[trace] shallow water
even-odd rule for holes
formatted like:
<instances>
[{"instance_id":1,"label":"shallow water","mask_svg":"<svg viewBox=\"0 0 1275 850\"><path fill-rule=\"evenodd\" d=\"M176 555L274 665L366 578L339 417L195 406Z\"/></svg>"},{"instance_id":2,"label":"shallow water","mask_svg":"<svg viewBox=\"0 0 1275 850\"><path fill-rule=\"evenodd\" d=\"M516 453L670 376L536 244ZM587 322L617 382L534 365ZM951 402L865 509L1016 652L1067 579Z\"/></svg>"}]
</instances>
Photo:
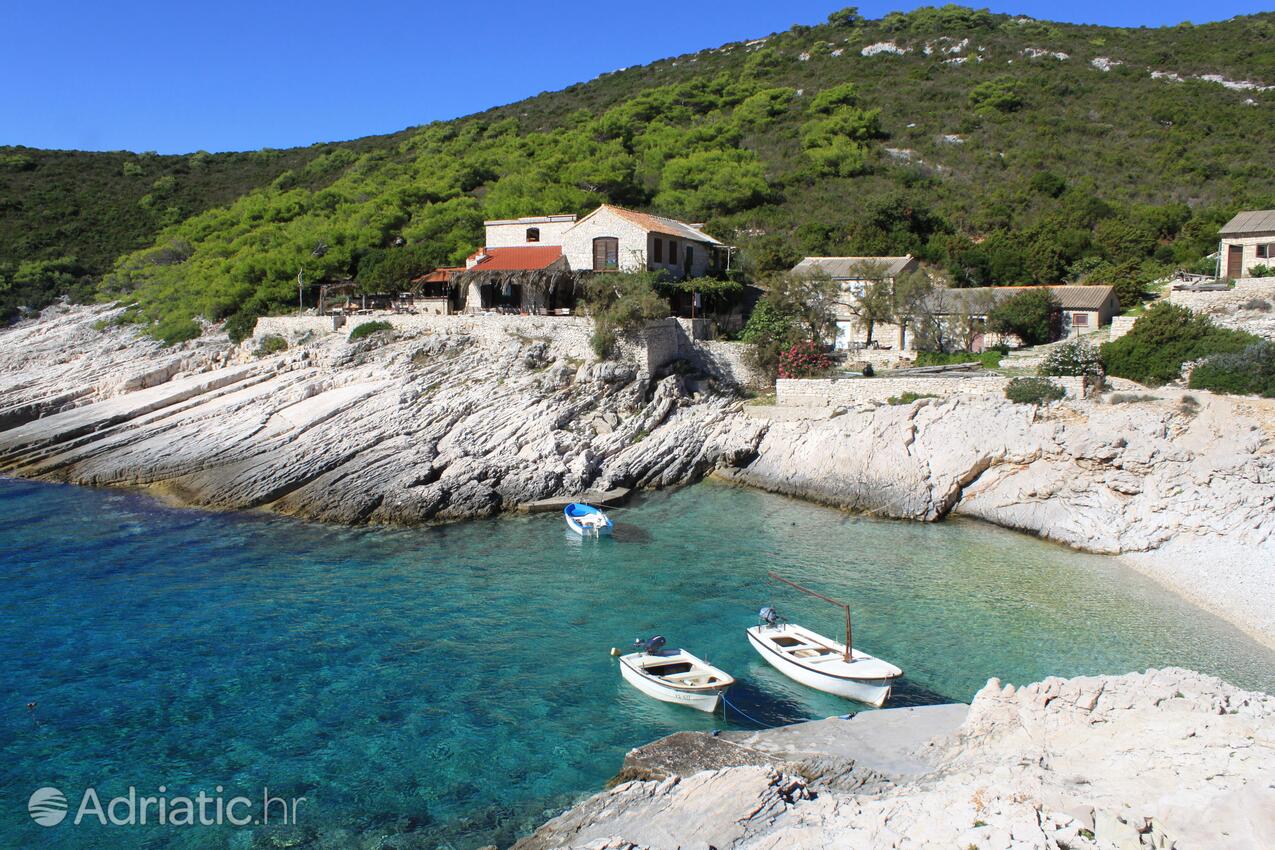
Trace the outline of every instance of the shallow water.
<instances>
[{"instance_id":1,"label":"shallow water","mask_svg":"<svg viewBox=\"0 0 1275 850\"><path fill-rule=\"evenodd\" d=\"M565 532L560 516L510 517L415 530L341 529L258 515L227 515L168 509L141 495L0 480L0 663L4 672L1 846L75 848L240 848L324 837L342 846L411 830L424 846L505 845L613 775L627 749L672 731L752 724L734 713L729 721L652 701L622 682L608 650L659 631L740 678L730 698L746 714L765 724L845 713L857 706L804 688L775 673L748 647L742 632L764 603L829 634L838 631L838 611L767 582L768 568L853 603L856 643L907 671L895 704L969 699L990 675L1022 684L1050 675L1121 672L1175 664L1214 673L1242 686L1273 689L1275 654L1111 559L1083 555L1028 537L969 522L923 525L856 518L773 495L711 483L649 497L615 514L616 539L583 542ZM214 792L300 798L297 828L72 825L38 827L21 808L36 787L60 787L74 811L88 786L105 801L132 785L142 794Z\"/></svg>"}]
</instances>

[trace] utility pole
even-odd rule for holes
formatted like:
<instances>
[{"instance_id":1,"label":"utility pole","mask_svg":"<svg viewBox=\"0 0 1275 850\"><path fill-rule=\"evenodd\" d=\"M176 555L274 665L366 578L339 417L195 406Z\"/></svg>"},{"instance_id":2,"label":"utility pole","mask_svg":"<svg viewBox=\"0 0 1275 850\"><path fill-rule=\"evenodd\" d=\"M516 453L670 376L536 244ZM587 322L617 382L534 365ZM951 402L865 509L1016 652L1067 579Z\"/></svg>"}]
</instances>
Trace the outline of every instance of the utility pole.
<instances>
[{"instance_id":1,"label":"utility pole","mask_svg":"<svg viewBox=\"0 0 1275 850\"><path fill-rule=\"evenodd\" d=\"M299 269L297 280L298 284L298 304L299 308L298 315L302 315L304 310L303 301L303 269Z\"/></svg>"}]
</instances>

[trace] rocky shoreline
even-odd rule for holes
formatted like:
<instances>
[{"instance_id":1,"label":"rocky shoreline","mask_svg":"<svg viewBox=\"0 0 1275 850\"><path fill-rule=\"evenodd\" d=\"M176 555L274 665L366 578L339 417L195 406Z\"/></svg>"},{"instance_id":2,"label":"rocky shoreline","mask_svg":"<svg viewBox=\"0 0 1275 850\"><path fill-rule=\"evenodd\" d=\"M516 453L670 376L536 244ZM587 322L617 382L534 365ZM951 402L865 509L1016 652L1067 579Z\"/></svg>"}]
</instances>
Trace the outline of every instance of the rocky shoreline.
<instances>
[{"instance_id":1,"label":"rocky shoreline","mask_svg":"<svg viewBox=\"0 0 1275 850\"><path fill-rule=\"evenodd\" d=\"M639 355L599 363L579 334L529 336L508 329L497 333L411 331L379 334L351 343L341 334L302 336L281 353L259 356L252 341L236 347L215 332L169 350L127 328L109 326L112 307L46 310L46 317L0 330L0 473L83 485L140 487L180 504L215 509L260 509L338 523L420 523L492 515L534 500L618 487L657 488L692 483L707 475L877 516L929 521L966 515L1091 551L1124 556L1132 565L1275 647L1275 404L1161 390L1124 405L1077 400L1039 410L993 398L925 399L905 405L865 404L822 415L745 406L724 377L678 366L652 375Z\"/></svg>"},{"instance_id":2,"label":"rocky shoreline","mask_svg":"<svg viewBox=\"0 0 1275 850\"><path fill-rule=\"evenodd\" d=\"M516 844L514 850L638 850L642 848L700 847L801 850L805 848L1064 848L1268 848L1275 845L1275 697L1242 690L1190 670L1167 669L1117 676L1052 679L1018 688L991 679L970 705L888 710L753 733L681 733L629 753L625 766L648 774L586 799Z\"/></svg>"}]
</instances>

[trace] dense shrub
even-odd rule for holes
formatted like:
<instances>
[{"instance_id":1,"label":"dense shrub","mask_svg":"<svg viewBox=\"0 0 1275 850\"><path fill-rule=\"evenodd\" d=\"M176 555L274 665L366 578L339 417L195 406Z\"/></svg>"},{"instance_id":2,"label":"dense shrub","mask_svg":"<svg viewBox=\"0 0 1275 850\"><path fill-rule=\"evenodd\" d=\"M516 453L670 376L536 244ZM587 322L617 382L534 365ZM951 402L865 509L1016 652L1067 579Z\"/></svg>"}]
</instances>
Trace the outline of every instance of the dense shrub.
<instances>
[{"instance_id":1,"label":"dense shrub","mask_svg":"<svg viewBox=\"0 0 1275 850\"><path fill-rule=\"evenodd\" d=\"M807 378L820 376L827 373L832 367L831 359L818 344L812 341L798 342L780 354L778 372L780 378Z\"/></svg>"},{"instance_id":2,"label":"dense shrub","mask_svg":"<svg viewBox=\"0 0 1275 850\"><path fill-rule=\"evenodd\" d=\"M1275 266L1263 264L1257 264L1249 268L1249 275L1256 278L1271 277L1275 276Z\"/></svg>"},{"instance_id":3,"label":"dense shrub","mask_svg":"<svg viewBox=\"0 0 1275 850\"><path fill-rule=\"evenodd\" d=\"M392 330L393 326L389 321L380 320L361 323L354 328L349 335L349 341L352 342L372 335L383 331Z\"/></svg>"},{"instance_id":4,"label":"dense shrub","mask_svg":"<svg viewBox=\"0 0 1275 850\"><path fill-rule=\"evenodd\" d=\"M1068 376L1101 377L1103 373L1101 357L1093 345L1083 340L1076 340L1058 346L1048 353L1038 369L1038 373L1043 376Z\"/></svg>"},{"instance_id":5,"label":"dense shrub","mask_svg":"<svg viewBox=\"0 0 1275 850\"><path fill-rule=\"evenodd\" d=\"M1060 400L1065 397L1065 390L1057 384L1044 378L1014 378L1007 386L1005 390L1006 398L1015 403L1039 405Z\"/></svg>"},{"instance_id":6,"label":"dense shrub","mask_svg":"<svg viewBox=\"0 0 1275 850\"><path fill-rule=\"evenodd\" d=\"M240 311L227 318L224 328L231 342L237 344L250 337L253 333L258 316L248 312Z\"/></svg>"},{"instance_id":7,"label":"dense shrub","mask_svg":"<svg viewBox=\"0 0 1275 850\"><path fill-rule=\"evenodd\" d=\"M756 306L740 338L750 346L747 356L750 365L771 376L778 374L782 355L799 343L810 343L820 348L832 336L836 328L833 307L837 292L837 285L825 275L778 274L767 279L766 293Z\"/></svg>"},{"instance_id":8,"label":"dense shrub","mask_svg":"<svg viewBox=\"0 0 1275 850\"><path fill-rule=\"evenodd\" d=\"M1101 357L1107 374L1155 386L1179 379L1184 364L1216 354L1240 352L1259 340L1254 335L1218 327L1207 317L1167 302L1160 302L1147 311L1124 336L1101 347Z\"/></svg>"},{"instance_id":9,"label":"dense shrub","mask_svg":"<svg viewBox=\"0 0 1275 850\"><path fill-rule=\"evenodd\" d=\"M1215 354L1207 358L1193 369L1190 376L1189 385L1192 389L1202 389L1231 394L1261 395L1267 397L1275 397L1275 343L1262 339L1239 352Z\"/></svg>"},{"instance_id":10,"label":"dense shrub","mask_svg":"<svg viewBox=\"0 0 1275 850\"><path fill-rule=\"evenodd\" d=\"M1050 341L1055 336L1059 323L1060 311L1057 303L1048 289L1027 289L996 305L988 314L988 327L998 333L1015 335L1027 346L1042 344Z\"/></svg>"},{"instance_id":11,"label":"dense shrub","mask_svg":"<svg viewBox=\"0 0 1275 850\"><path fill-rule=\"evenodd\" d=\"M1015 112L1022 108L1024 102L1019 83L1011 78L1004 77L977 84L971 91L968 98L969 105L977 112L992 114Z\"/></svg>"},{"instance_id":12,"label":"dense shrub","mask_svg":"<svg viewBox=\"0 0 1275 850\"><path fill-rule=\"evenodd\" d=\"M657 287L663 280L662 274L641 272L635 273L601 274L593 276L585 285L585 305L594 322L594 330L591 341L595 354L605 360L612 355L619 334L637 332L652 320L670 315L668 300L657 291Z\"/></svg>"}]
</instances>

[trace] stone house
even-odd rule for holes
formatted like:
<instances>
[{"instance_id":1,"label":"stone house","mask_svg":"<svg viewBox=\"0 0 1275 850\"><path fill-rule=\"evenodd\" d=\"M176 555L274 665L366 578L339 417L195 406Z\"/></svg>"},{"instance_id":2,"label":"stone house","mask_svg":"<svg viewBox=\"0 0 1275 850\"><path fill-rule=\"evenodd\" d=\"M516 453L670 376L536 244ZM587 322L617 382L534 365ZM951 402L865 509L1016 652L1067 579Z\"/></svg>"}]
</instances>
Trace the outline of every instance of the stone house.
<instances>
[{"instance_id":1,"label":"stone house","mask_svg":"<svg viewBox=\"0 0 1275 850\"><path fill-rule=\"evenodd\" d=\"M967 323L971 330L971 350L980 351L1003 342L1014 342L982 329L991 310L997 305L1020 293L1034 289L1047 289L1060 306L1059 339L1076 337L1092 332L1109 323L1119 310L1119 301L1111 285L1051 285L1047 286L1011 286L946 289L936 292L930 305L930 313L936 320L951 323ZM960 338L962 329L952 328L952 336ZM909 335L908 344L914 344Z\"/></svg>"},{"instance_id":2,"label":"stone house","mask_svg":"<svg viewBox=\"0 0 1275 850\"><path fill-rule=\"evenodd\" d=\"M457 279L466 289L466 312L494 308L514 308L522 310L571 309L574 305L573 275L618 271L662 270L676 280L724 272L728 264L730 248L702 231L698 225L605 204L581 218L568 214L485 221L485 244L467 259L465 271Z\"/></svg>"},{"instance_id":3,"label":"stone house","mask_svg":"<svg viewBox=\"0 0 1275 850\"><path fill-rule=\"evenodd\" d=\"M663 270L676 279L703 276L726 270L730 248L702 231L702 226L605 204L578 221L563 234L561 245L570 269L599 272L618 271Z\"/></svg>"},{"instance_id":4,"label":"stone house","mask_svg":"<svg viewBox=\"0 0 1275 850\"><path fill-rule=\"evenodd\" d=\"M856 299L862 296L869 282L885 281L892 285L897 277L920 268L918 262L911 254L900 257L806 257L790 270L794 274L823 273L839 284L840 293L834 308L837 327L835 347L839 349L856 348L867 342L869 328L856 312ZM901 348L904 341L901 329L894 323L876 323L871 329L874 341L899 340Z\"/></svg>"},{"instance_id":5,"label":"stone house","mask_svg":"<svg viewBox=\"0 0 1275 850\"><path fill-rule=\"evenodd\" d=\"M1257 265L1275 267L1275 210L1241 211L1220 229L1221 240L1219 252L1220 262L1219 276L1225 278L1248 278L1252 268Z\"/></svg>"}]
</instances>

